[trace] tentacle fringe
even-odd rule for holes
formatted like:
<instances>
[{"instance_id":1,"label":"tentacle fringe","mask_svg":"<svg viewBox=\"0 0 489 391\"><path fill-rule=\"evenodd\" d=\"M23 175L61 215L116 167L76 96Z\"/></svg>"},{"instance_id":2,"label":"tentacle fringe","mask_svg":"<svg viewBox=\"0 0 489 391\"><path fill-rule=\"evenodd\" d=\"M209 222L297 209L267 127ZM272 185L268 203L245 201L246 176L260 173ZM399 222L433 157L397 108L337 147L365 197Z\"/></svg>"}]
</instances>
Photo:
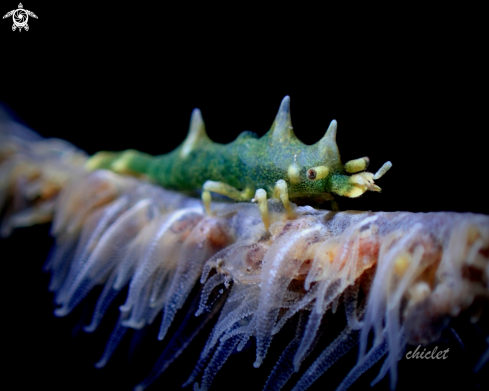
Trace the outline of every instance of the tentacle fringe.
<instances>
[{"instance_id":1,"label":"tentacle fringe","mask_svg":"<svg viewBox=\"0 0 489 391\"><path fill-rule=\"evenodd\" d=\"M295 390L305 390L347 352L359 344L357 363L337 389L344 390L378 361L387 356L375 383L389 372L391 388L396 388L397 363L403 355L407 344L424 345L436 341L451 319L466 310L476 314L489 295L489 216L468 213L334 212L299 206L296 219L288 221L280 203L268 200L273 222L269 232L265 231L256 205L247 203L215 203L212 217L204 213L200 200L160 188L146 182L105 171L86 172L84 168L85 155L64 141L40 138L25 129L12 131L13 124L3 122L0 134L0 205L3 209L1 234L6 237L13 228L53 220L52 231L56 243L44 269L52 274L50 289L55 293L56 316L66 316L97 286L103 286L91 323L84 328L89 333L97 329L114 297L126 291L125 303L121 306L119 319L99 366L105 364L127 329L140 329L152 323L162 313L159 338L167 341L166 348L151 375L136 388L140 391L150 385L189 344L205 323L218 315L199 360L185 385L198 390L211 389L214 378L232 353L241 351L252 339L256 344L255 368L262 365L276 336L289 326L295 328L295 333L283 351L264 386L264 390L279 390L286 386ZM173 335L168 334L178 312L191 297L194 286L200 286L199 296L191 307L201 319L196 324L187 316ZM321 352L318 341L328 332L328 317L343 312L345 321L344 330ZM478 367L482 367L488 356L486 352Z\"/></svg>"}]
</instances>

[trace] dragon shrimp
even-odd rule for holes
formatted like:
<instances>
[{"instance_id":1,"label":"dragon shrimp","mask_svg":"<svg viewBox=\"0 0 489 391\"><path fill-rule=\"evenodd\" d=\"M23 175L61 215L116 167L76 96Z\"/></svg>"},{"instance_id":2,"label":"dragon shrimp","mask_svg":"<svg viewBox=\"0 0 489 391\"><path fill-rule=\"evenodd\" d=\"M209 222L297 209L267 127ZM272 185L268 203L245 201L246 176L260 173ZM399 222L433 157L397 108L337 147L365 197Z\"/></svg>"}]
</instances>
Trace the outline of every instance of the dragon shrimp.
<instances>
[{"instance_id":1,"label":"dragon shrimp","mask_svg":"<svg viewBox=\"0 0 489 391\"><path fill-rule=\"evenodd\" d=\"M323 138L314 145L308 146L302 143L294 134L291 123L290 108L290 99L287 95L282 101L277 115L269 132L259 139L255 133L248 131L241 133L235 141L225 145L212 142L207 135L200 111L196 108L192 113L188 136L180 146L170 153L155 157L132 149L118 153L100 152L92 157L87 164L88 169L110 169L119 173L143 176L167 189L195 192L202 188L202 198L207 214L211 214L211 192L217 193L238 201L257 201L266 229L270 223L267 198L280 199L289 217L293 217L294 213L291 201L301 204L320 204L325 201L331 201L333 210L339 210L332 194L353 198L358 197L369 190L378 192L382 189L373 182L388 171L393 164L386 162L375 174L365 171L369 163L369 158L365 157L349 161L342 165L336 140L337 122L333 120Z\"/></svg>"}]
</instances>

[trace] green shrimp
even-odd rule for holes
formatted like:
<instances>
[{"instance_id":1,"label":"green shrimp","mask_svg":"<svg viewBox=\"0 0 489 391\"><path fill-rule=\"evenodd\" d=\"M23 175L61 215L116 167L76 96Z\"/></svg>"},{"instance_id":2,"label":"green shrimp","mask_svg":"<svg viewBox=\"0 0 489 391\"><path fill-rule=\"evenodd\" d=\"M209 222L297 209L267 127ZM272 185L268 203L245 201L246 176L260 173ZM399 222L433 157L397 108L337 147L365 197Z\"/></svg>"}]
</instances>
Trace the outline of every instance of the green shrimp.
<instances>
[{"instance_id":1,"label":"green shrimp","mask_svg":"<svg viewBox=\"0 0 489 391\"><path fill-rule=\"evenodd\" d=\"M368 157L352 160L342 165L336 141L337 122L333 120L323 138L315 144L309 146L302 143L295 135L292 128L290 114L290 99L287 95L283 100L271 128L263 137L259 138L255 133L247 131L240 134L237 139L228 144L219 144L211 141L207 135L200 111L196 108L192 113L188 136L181 145L170 153L156 157L133 150L129 150L117 153L111 152L99 152L88 160L87 169L108 169L121 173L143 176L167 189L190 192L202 191L202 200L207 213L211 215L211 192L217 193L238 201L250 201L257 202L265 227L269 226L268 198L277 198L281 200L289 217L293 217L294 212L290 202L319 204L325 201L331 201L334 210L338 208L332 194L353 198L358 197L368 190L380 192L382 190L373 182L384 174L393 165L387 161L376 174L365 171L369 163Z\"/></svg>"}]
</instances>

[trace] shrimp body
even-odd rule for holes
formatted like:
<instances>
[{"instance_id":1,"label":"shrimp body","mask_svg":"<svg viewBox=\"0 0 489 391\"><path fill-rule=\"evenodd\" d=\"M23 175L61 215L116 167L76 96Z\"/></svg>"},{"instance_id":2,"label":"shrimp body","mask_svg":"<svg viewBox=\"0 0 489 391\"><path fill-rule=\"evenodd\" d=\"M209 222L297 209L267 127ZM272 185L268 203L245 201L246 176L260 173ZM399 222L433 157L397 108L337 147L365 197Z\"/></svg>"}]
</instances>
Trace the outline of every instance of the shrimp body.
<instances>
[{"instance_id":1,"label":"shrimp body","mask_svg":"<svg viewBox=\"0 0 489 391\"><path fill-rule=\"evenodd\" d=\"M335 207L333 194L354 198L359 196L368 190L381 191L373 180L380 178L390 167L392 163L388 162L375 174L365 171L369 162L368 157L352 160L342 165L336 141L337 122L333 120L323 138L314 145L305 145L296 137L292 129L290 114L290 100L287 95L283 100L270 130L261 138L249 131L241 133L236 140L226 145L213 142L208 138L199 109L195 109L192 114L188 136L181 145L168 154L154 157L134 150L130 150L118 153L101 152L93 156L86 165L91 169L105 168L118 172L144 176L165 188L192 193L202 189L202 196L206 209L210 214L211 192L218 193L237 201L257 201L259 205L265 225L268 218L267 198L279 198L283 203L288 213L293 214L289 200L298 203L308 203L319 204L330 199Z\"/></svg>"}]
</instances>

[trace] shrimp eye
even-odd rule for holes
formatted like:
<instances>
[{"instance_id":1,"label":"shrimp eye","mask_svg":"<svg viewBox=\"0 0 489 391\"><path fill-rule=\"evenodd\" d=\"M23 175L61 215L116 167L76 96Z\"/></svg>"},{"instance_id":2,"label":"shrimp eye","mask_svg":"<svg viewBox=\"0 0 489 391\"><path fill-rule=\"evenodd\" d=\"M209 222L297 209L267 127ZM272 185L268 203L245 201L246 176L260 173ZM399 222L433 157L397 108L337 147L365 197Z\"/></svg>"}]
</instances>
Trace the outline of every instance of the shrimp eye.
<instances>
[{"instance_id":1,"label":"shrimp eye","mask_svg":"<svg viewBox=\"0 0 489 391\"><path fill-rule=\"evenodd\" d=\"M316 174L316 170L312 169L309 169L307 172L307 177L309 180L313 180L316 179L317 173Z\"/></svg>"},{"instance_id":2,"label":"shrimp eye","mask_svg":"<svg viewBox=\"0 0 489 391\"><path fill-rule=\"evenodd\" d=\"M315 181L323 179L327 177L329 173L329 168L324 165L320 165L322 166L317 166L309 169L307 172L307 178L312 181Z\"/></svg>"}]
</instances>

